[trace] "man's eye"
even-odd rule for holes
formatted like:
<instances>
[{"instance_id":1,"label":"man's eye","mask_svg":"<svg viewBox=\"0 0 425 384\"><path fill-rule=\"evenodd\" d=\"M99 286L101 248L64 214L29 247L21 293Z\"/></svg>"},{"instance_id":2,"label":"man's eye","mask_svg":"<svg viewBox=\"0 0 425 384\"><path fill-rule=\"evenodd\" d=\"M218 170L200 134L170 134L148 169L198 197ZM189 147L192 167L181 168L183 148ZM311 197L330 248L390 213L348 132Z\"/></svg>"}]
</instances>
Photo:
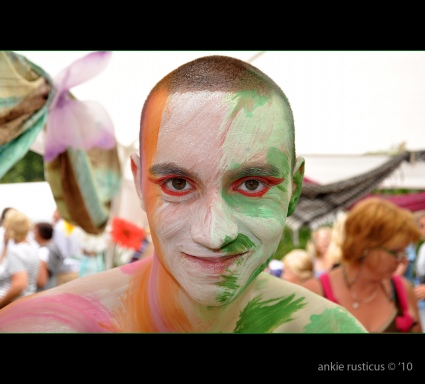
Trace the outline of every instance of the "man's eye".
<instances>
[{"instance_id":1,"label":"man's eye","mask_svg":"<svg viewBox=\"0 0 425 384\"><path fill-rule=\"evenodd\" d=\"M247 180L242 183L239 188L241 190L253 192L257 190L263 183L261 183L257 180L253 179L249 179L251 180Z\"/></svg>"},{"instance_id":2,"label":"man's eye","mask_svg":"<svg viewBox=\"0 0 425 384\"><path fill-rule=\"evenodd\" d=\"M162 183L161 187L163 191L169 194L176 195L183 195L188 193L193 190L193 186L185 179L181 178L171 178L173 179L168 179L166 182Z\"/></svg>"},{"instance_id":3,"label":"man's eye","mask_svg":"<svg viewBox=\"0 0 425 384\"><path fill-rule=\"evenodd\" d=\"M267 182L260 180L256 178L246 178L241 180L234 184L233 190L242 194L246 196L255 197L260 197L266 193L271 187Z\"/></svg>"},{"instance_id":4,"label":"man's eye","mask_svg":"<svg viewBox=\"0 0 425 384\"><path fill-rule=\"evenodd\" d=\"M166 183L169 186L167 187L171 187L177 190L184 190L187 184L186 180L178 178L174 179L173 179Z\"/></svg>"}]
</instances>

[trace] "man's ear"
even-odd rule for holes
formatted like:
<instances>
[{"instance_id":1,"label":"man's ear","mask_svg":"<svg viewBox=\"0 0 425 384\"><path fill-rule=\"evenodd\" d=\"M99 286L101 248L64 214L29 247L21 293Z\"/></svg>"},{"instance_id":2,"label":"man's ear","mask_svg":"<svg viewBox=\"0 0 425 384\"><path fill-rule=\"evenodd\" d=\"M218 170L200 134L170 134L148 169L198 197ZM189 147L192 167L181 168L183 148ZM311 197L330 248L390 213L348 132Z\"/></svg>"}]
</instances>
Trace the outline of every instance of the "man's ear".
<instances>
[{"instance_id":1,"label":"man's ear","mask_svg":"<svg viewBox=\"0 0 425 384\"><path fill-rule=\"evenodd\" d=\"M302 183L304 175L304 169L305 161L303 157L298 157L294 168L293 175L293 183L292 194L291 199L289 203L287 216L290 216L294 212L300 196L302 188Z\"/></svg>"},{"instance_id":2,"label":"man's ear","mask_svg":"<svg viewBox=\"0 0 425 384\"><path fill-rule=\"evenodd\" d=\"M145 210L144 199L143 200L141 177L141 171L140 158L138 154L134 153L130 155L131 170L133 175L134 184L136 189L136 190L141 206L142 209Z\"/></svg>"}]
</instances>

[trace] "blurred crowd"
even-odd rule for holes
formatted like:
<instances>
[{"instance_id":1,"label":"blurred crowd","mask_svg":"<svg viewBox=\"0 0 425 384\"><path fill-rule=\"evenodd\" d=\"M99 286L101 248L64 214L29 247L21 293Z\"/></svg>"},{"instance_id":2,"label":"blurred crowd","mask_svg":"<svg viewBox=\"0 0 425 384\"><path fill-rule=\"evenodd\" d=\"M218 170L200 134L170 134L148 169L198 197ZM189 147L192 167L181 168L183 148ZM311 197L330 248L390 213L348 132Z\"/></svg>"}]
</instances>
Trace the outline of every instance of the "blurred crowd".
<instances>
[{"instance_id":1,"label":"blurred crowd","mask_svg":"<svg viewBox=\"0 0 425 384\"><path fill-rule=\"evenodd\" d=\"M266 272L304 287L346 308L364 325L369 332L377 333L386 332L424 332L425 325L425 210L412 212L384 199L369 197L360 201L348 211L340 213L332 224L318 227L312 230L305 248L294 249L269 263Z\"/></svg>"},{"instance_id":2,"label":"blurred crowd","mask_svg":"<svg viewBox=\"0 0 425 384\"><path fill-rule=\"evenodd\" d=\"M0 225L0 309L15 300L68 282L75 279L103 271L107 268L108 250L115 249L114 240L109 229L98 235L89 234L79 227L74 225L62 218L57 209L53 212L51 221L32 222L26 214L12 207L7 207L1 212ZM127 257L114 265L114 266L135 261L146 256L151 253L151 240L146 228L142 239L133 249L127 249Z\"/></svg>"}]
</instances>

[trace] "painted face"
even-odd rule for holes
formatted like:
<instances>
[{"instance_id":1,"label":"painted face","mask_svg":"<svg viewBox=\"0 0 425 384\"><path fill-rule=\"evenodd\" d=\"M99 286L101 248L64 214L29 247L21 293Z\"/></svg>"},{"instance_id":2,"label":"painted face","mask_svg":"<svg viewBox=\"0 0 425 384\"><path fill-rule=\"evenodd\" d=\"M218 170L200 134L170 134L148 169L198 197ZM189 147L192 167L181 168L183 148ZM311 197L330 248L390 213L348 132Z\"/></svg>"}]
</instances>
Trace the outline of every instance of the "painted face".
<instances>
[{"instance_id":1,"label":"painted face","mask_svg":"<svg viewBox=\"0 0 425 384\"><path fill-rule=\"evenodd\" d=\"M221 92L195 92L170 96L164 105L156 147L143 146L142 159L143 169L142 184L145 206L156 251L162 263L192 298L205 305L218 305L230 302L264 269L276 250L282 235L292 191L292 176L291 151L287 144L291 142L287 120L287 106L276 96L269 99L253 94L233 94Z\"/></svg>"}]
</instances>

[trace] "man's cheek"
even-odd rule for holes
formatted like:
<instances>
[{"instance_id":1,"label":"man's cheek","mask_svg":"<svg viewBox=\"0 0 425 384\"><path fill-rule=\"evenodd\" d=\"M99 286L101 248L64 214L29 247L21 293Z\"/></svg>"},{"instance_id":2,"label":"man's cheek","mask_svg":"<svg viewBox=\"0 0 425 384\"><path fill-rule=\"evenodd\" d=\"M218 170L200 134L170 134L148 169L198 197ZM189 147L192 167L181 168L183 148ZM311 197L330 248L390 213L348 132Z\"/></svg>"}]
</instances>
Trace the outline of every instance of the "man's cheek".
<instances>
[{"instance_id":1,"label":"man's cheek","mask_svg":"<svg viewBox=\"0 0 425 384\"><path fill-rule=\"evenodd\" d=\"M278 219L275 217L271 218L252 218L246 221L246 227L262 245L264 247L272 249L272 253L282 239L284 224L281 223L282 219Z\"/></svg>"},{"instance_id":2,"label":"man's cheek","mask_svg":"<svg viewBox=\"0 0 425 384\"><path fill-rule=\"evenodd\" d=\"M276 224L276 220L282 228L286 221L286 216L288 205L287 200L283 194L278 194L274 193L273 195L262 198L250 198L238 195L226 197L226 201L233 211L241 215L245 216L248 221L254 220L258 218L270 222L271 230Z\"/></svg>"},{"instance_id":3,"label":"man's cheek","mask_svg":"<svg viewBox=\"0 0 425 384\"><path fill-rule=\"evenodd\" d=\"M160 203L157 201L152 212L152 221L155 223L156 231L164 240L175 240L179 235L184 233L185 229L190 223L191 219L191 215L187 212L182 212L178 204L166 203Z\"/></svg>"}]
</instances>

